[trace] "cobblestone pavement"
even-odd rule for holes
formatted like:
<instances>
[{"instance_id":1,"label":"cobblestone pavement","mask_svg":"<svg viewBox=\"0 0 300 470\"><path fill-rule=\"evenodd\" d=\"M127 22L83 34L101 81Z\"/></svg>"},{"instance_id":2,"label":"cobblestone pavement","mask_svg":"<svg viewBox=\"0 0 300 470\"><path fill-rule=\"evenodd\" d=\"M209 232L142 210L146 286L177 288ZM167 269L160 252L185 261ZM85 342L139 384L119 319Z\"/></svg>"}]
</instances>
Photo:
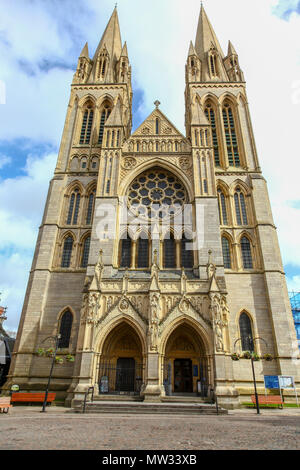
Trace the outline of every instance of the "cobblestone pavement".
<instances>
[{"instance_id":1,"label":"cobblestone pavement","mask_svg":"<svg viewBox=\"0 0 300 470\"><path fill-rule=\"evenodd\" d=\"M255 410L238 410L224 416L208 416L130 415L72 414L66 408L48 408L47 413L41 414L39 407L16 407L7 414L0 414L0 450L52 450L56 449L89 450L225 450L233 449L270 450L287 449L291 450L300 449L300 410L264 410L260 416L255 415Z\"/></svg>"}]
</instances>

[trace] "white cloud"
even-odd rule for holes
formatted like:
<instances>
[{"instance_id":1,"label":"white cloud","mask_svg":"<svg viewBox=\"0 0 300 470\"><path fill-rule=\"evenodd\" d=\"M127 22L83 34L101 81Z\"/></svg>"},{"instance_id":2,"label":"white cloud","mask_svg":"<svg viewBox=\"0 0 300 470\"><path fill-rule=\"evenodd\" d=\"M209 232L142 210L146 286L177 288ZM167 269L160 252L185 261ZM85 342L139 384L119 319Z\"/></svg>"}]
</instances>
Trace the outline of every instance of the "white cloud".
<instances>
[{"instance_id":1,"label":"white cloud","mask_svg":"<svg viewBox=\"0 0 300 470\"><path fill-rule=\"evenodd\" d=\"M1 304L8 306L7 317L6 327L14 330L18 324L24 299L25 292L35 244L44 208L50 178L52 177L57 156L53 154L48 154L41 157L29 156L27 160L24 176L13 179L2 180L0 187L0 199L1 203L0 214L0 244L1 248L0 257L0 280Z\"/></svg>"},{"instance_id":2,"label":"white cloud","mask_svg":"<svg viewBox=\"0 0 300 470\"><path fill-rule=\"evenodd\" d=\"M300 274L299 276L295 276L291 277L292 278L287 277L287 281L288 287L289 292L299 292L300 280Z\"/></svg>"}]
</instances>

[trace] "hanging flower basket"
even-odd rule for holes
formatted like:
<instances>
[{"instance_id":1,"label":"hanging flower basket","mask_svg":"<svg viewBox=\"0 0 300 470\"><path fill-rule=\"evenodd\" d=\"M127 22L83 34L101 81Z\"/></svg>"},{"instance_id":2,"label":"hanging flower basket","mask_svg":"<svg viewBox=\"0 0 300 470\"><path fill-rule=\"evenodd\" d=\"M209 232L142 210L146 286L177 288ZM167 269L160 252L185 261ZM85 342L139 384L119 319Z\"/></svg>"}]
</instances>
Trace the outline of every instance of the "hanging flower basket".
<instances>
[{"instance_id":1,"label":"hanging flower basket","mask_svg":"<svg viewBox=\"0 0 300 470\"><path fill-rule=\"evenodd\" d=\"M264 360L268 361L272 361L273 360L273 356L270 354L265 354L263 357Z\"/></svg>"},{"instance_id":2,"label":"hanging flower basket","mask_svg":"<svg viewBox=\"0 0 300 470\"><path fill-rule=\"evenodd\" d=\"M246 351L243 355L242 358L245 359L251 359L252 357L252 355L250 351Z\"/></svg>"},{"instance_id":3,"label":"hanging flower basket","mask_svg":"<svg viewBox=\"0 0 300 470\"><path fill-rule=\"evenodd\" d=\"M63 364L63 358L58 356L55 357L55 362L58 364Z\"/></svg>"},{"instance_id":4,"label":"hanging flower basket","mask_svg":"<svg viewBox=\"0 0 300 470\"><path fill-rule=\"evenodd\" d=\"M54 357L54 349L52 348L50 348L46 350L46 356L49 357Z\"/></svg>"},{"instance_id":5,"label":"hanging flower basket","mask_svg":"<svg viewBox=\"0 0 300 470\"><path fill-rule=\"evenodd\" d=\"M46 354L45 349L42 348L38 348L36 352L37 356L42 357L44 357Z\"/></svg>"},{"instance_id":6,"label":"hanging flower basket","mask_svg":"<svg viewBox=\"0 0 300 470\"><path fill-rule=\"evenodd\" d=\"M75 357L72 355L68 354L66 357L66 361L71 363L75 361Z\"/></svg>"},{"instance_id":7,"label":"hanging flower basket","mask_svg":"<svg viewBox=\"0 0 300 470\"><path fill-rule=\"evenodd\" d=\"M260 361L260 357L255 353L253 353L252 357L253 361Z\"/></svg>"},{"instance_id":8,"label":"hanging flower basket","mask_svg":"<svg viewBox=\"0 0 300 470\"><path fill-rule=\"evenodd\" d=\"M231 355L231 359L234 361L239 361L240 359L240 355L236 353L235 353Z\"/></svg>"}]
</instances>

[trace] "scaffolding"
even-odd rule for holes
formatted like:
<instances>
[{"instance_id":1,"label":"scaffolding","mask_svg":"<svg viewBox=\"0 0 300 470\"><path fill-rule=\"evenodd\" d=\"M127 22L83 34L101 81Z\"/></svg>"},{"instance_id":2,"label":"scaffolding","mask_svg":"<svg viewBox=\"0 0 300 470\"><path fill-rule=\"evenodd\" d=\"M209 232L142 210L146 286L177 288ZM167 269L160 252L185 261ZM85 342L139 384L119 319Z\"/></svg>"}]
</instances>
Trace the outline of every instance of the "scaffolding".
<instances>
[{"instance_id":1,"label":"scaffolding","mask_svg":"<svg viewBox=\"0 0 300 470\"><path fill-rule=\"evenodd\" d=\"M289 296L291 304L292 310L297 336L299 347L300 349L300 292L289 292Z\"/></svg>"},{"instance_id":2,"label":"scaffolding","mask_svg":"<svg viewBox=\"0 0 300 470\"><path fill-rule=\"evenodd\" d=\"M300 292L296 292L292 291L294 292L289 292L290 302L291 302L292 310L296 312L300 312Z\"/></svg>"}]
</instances>

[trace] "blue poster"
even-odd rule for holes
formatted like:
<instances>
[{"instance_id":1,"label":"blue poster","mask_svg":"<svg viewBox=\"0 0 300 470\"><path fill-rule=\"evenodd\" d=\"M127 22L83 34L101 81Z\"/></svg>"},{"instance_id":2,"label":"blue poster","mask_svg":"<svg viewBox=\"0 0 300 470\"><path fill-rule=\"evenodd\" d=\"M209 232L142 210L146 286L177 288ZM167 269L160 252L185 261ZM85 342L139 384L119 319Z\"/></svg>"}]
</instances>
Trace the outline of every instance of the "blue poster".
<instances>
[{"instance_id":1,"label":"blue poster","mask_svg":"<svg viewBox=\"0 0 300 470\"><path fill-rule=\"evenodd\" d=\"M198 367L199 366L195 365L193 367L193 375L194 377L198 377Z\"/></svg>"},{"instance_id":2,"label":"blue poster","mask_svg":"<svg viewBox=\"0 0 300 470\"><path fill-rule=\"evenodd\" d=\"M279 383L279 377L277 376L264 376L265 388L270 389L278 389L280 388Z\"/></svg>"}]
</instances>

